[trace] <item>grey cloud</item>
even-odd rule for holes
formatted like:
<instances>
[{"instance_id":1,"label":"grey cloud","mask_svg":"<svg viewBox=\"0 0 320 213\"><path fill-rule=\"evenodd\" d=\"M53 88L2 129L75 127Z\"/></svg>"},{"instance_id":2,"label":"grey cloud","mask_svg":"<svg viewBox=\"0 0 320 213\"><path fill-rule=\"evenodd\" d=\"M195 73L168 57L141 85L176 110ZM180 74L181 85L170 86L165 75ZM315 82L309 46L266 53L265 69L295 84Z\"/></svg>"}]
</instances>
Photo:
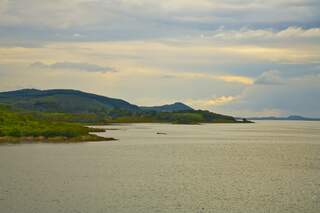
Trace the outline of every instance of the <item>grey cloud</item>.
<instances>
[{"instance_id":1,"label":"grey cloud","mask_svg":"<svg viewBox=\"0 0 320 213\"><path fill-rule=\"evenodd\" d=\"M254 83L256 84L267 85L279 85L284 83L284 79L281 78L280 75L279 71L275 70L271 70L263 73L256 79Z\"/></svg>"},{"instance_id":2,"label":"grey cloud","mask_svg":"<svg viewBox=\"0 0 320 213\"><path fill-rule=\"evenodd\" d=\"M237 100L227 105L224 105L222 110L227 110L237 112L243 111L254 112L262 111L266 109L274 109L284 113L283 115L297 114L300 115L314 117L319 117L320 115L319 109L320 105L320 93L318 92L320 89L320 75L307 75L294 78L288 79L286 83L277 86L267 85L257 85L255 84L243 91ZM248 113L246 114L242 114L242 116L249 116L252 114Z\"/></svg>"},{"instance_id":3,"label":"grey cloud","mask_svg":"<svg viewBox=\"0 0 320 213\"><path fill-rule=\"evenodd\" d=\"M106 72L115 71L114 69L110 67L102 66L94 64L85 63L69 62L59 62L52 64L45 64L41 62L36 62L32 64L31 63L30 67L37 68L46 68L53 69L74 70L92 72Z\"/></svg>"},{"instance_id":4,"label":"grey cloud","mask_svg":"<svg viewBox=\"0 0 320 213\"><path fill-rule=\"evenodd\" d=\"M162 75L161 78L166 79L175 79L178 77L176 75L164 74L166 75Z\"/></svg>"},{"instance_id":5,"label":"grey cloud","mask_svg":"<svg viewBox=\"0 0 320 213\"><path fill-rule=\"evenodd\" d=\"M258 0L251 1L247 0L238 1L202 0L197 1L165 0L161 1L155 0L97 0L93 1L85 0L71 0L67 1L61 0L52 1L44 0L14 0L8 1L0 0L0 26L11 35L5 34L0 36L25 38L27 34L30 39L44 37L43 39L64 40L78 39L83 40L105 40L118 38L122 39L153 38L179 36L189 34L207 32L213 30L221 25L234 29L238 29L244 26L252 26L256 28L262 28L267 25L287 27L291 25L303 26L317 24L320 17L318 12L320 8L320 2L312 0L272 0L267 2ZM59 32L59 37L50 36L51 32ZM77 34L86 35L85 37L73 36ZM42 32L41 29L46 29L49 33ZM14 34L12 31L20 32Z\"/></svg>"}]
</instances>

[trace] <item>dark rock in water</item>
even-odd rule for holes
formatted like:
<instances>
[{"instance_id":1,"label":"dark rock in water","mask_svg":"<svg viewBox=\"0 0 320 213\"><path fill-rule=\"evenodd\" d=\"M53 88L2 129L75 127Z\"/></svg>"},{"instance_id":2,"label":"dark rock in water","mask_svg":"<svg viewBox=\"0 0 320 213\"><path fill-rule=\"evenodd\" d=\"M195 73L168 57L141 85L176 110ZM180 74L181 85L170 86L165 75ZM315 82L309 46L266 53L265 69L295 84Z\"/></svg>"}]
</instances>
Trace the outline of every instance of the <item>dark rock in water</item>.
<instances>
[{"instance_id":1,"label":"dark rock in water","mask_svg":"<svg viewBox=\"0 0 320 213\"><path fill-rule=\"evenodd\" d=\"M155 134L162 135L166 135L168 133L158 132Z\"/></svg>"}]
</instances>

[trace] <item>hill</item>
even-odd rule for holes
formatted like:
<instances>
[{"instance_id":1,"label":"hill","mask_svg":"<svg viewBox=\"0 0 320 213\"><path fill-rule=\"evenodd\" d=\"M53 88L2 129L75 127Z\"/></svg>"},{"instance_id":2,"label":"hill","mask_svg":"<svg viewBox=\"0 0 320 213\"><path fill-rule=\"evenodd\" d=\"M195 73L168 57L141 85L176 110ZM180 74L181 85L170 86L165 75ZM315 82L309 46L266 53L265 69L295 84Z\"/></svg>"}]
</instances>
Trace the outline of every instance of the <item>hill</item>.
<instances>
[{"instance_id":1,"label":"hill","mask_svg":"<svg viewBox=\"0 0 320 213\"><path fill-rule=\"evenodd\" d=\"M0 94L0 103L9 105L15 108L34 111L56 112L75 113L92 113L107 112L113 109L121 109L131 111L136 111L141 109L137 106L129 103L123 100L111 98L75 90L64 90L60 89L54 90L45 90L27 89L17 90L18 91L2 92Z\"/></svg>"},{"instance_id":2,"label":"hill","mask_svg":"<svg viewBox=\"0 0 320 213\"><path fill-rule=\"evenodd\" d=\"M14 91L0 93L0 142L70 142L112 140L112 138L104 138L89 134L89 132L102 131L86 127L86 125L94 125L116 123L162 123L185 124L214 123L247 123L251 121L244 120L238 121L234 117L214 113L202 110L194 110L190 107L182 103L176 103L162 106L150 107L139 107L120 99L106 97L74 90L45 90L25 89Z\"/></svg>"},{"instance_id":3,"label":"hill","mask_svg":"<svg viewBox=\"0 0 320 213\"><path fill-rule=\"evenodd\" d=\"M190 107L182 103L176 103L167 105L151 107L140 107L120 99L111 98L75 90L66 90L62 89L48 90L24 89L20 90L0 93L0 104L5 104L16 110L22 110L33 114L34 117L45 120L50 119L54 121L65 122L72 122L88 124L126 123L133 123L142 122L147 123L149 122L194 124L199 123L243 123L249 121L237 121L234 117L213 113L208 111L198 110L194 110Z\"/></svg>"},{"instance_id":4,"label":"hill","mask_svg":"<svg viewBox=\"0 0 320 213\"><path fill-rule=\"evenodd\" d=\"M294 121L320 121L320 118L310 118L297 115L291 115L287 117L272 117L274 116L266 117L256 117L248 118L251 120L284 120L291 121L289 120Z\"/></svg>"},{"instance_id":5,"label":"hill","mask_svg":"<svg viewBox=\"0 0 320 213\"><path fill-rule=\"evenodd\" d=\"M169 104L160 106L144 107L144 106L139 107L143 110L148 111L165 112L173 112L184 111L193 110L193 109L185 104L180 102L177 102L173 104Z\"/></svg>"}]
</instances>

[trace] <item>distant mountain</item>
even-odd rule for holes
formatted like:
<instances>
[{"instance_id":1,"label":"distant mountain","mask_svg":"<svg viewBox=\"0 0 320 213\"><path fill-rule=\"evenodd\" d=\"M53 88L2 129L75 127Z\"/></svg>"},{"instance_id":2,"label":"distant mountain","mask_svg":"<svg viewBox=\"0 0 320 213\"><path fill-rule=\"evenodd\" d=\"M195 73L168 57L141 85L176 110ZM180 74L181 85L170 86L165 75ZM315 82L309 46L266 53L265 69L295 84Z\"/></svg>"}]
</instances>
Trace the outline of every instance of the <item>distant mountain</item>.
<instances>
[{"instance_id":1,"label":"distant mountain","mask_svg":"<svg viewBox=\"0 0 320 213\"><path fill-rule=\"evenodd\" d=\"M57 89L53 90L22 89L17 91L3 92L0 93L0 103L7 104L19 109L40 111L55 112L78 113L90 113L105 112L109 111L113 109L121 109L131 111L137 111L141 109L137 106L129 103L123 100L106 97L74 90Z\"/></svg>"},{"instance_id":2,"label":"distant mountain","mask_svg":"<svg viewBox=\"0 0 320 213\"><path fill-rule=\"evenodd\" d=\"M247 119L254 120L285 120L302 121L320 121L320 118L309 118L297 115L291 115L287 117L276 117L272 116L266 117L255 117L249 118Z\"/></svg>"},{"instance_id":3,"label":"distant mountain","mask_svg":"<svg viewBox=\"0 0 320 213\"><path fill-rule=\"evenodd\" d=\"M173 104L169 104L160 106L144 107L139 107L143 110L148 111L165 112L171 112L188 111L193 110L192 108L185 104L180 102L177 102Z\"/></svg>"}]
</instances>

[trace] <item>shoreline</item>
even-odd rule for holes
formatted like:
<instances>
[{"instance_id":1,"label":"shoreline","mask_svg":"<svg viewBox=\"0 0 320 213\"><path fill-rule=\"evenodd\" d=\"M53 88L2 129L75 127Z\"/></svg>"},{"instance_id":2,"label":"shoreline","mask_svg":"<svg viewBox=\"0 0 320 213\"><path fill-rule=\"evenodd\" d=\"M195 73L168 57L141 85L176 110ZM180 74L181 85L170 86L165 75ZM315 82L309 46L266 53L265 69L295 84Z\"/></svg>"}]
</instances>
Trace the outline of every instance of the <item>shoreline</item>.
<instances>
[{"instance_id":1,"label":"shoreline","mask_svg":"<svg viewBox=\"0 0 320 213\"><path fill-rule=\"evenodd\" d=\"M9 136L0 136L0 145L5 144L18 144L39 143L77 143L92 142L113 141L117 141L118 139L110 137L102 137L91 133L105 132L103 131L107 130L100 127L103 125L109 126L118 125L122 125L139 124L143 123L150 124L161 124L184 125L191 125L214 124L249 124L255 122L249 121L238 121L234 122L220 122L198 123L178 123L156 122L124 122L114 123L100 124L96 126L84 126L89 128L93 131L87 135L84 135L75 137L57 136L53 137L37 136L23 136L19 137ZM116 130L114 129L107 129L110 130Z\"/></svg>"},{"instance_id":2,"label":"shoreline","mask_svg":"<svg viewBox=\"0 0 320 213\"><path fill-rule=\"evenodd\" d=\"M211 124L252 124L256 123L256 122L249 120L245 121L224 121L206 122L197 122L187 123L189 122L184 123L166 122L158 122L160 121L154 122L148 122L144 121L138 122L113 122L103 123L95 125L89 126L90 127L108 126L117 125L121 125L138 124L164 124L181 125L194 125Z\"/></svg>"},{"instance_id":3,"label":"shoreline","mask_svg":"<svg viewBox=\"0 0 320 213\"><path fill-rule=\"evenodd\" d=\"M111 141L115 141L118 139L112 138L107 138L95 135L84 135L86 136L70 137L59 136L57 137L45 137L41 136L35 137L32 136L28 137L18 137L6 136L0 137L0 144L15 144L36 143L75 143L94 142Z\"/></svg>"}]
</instances>

